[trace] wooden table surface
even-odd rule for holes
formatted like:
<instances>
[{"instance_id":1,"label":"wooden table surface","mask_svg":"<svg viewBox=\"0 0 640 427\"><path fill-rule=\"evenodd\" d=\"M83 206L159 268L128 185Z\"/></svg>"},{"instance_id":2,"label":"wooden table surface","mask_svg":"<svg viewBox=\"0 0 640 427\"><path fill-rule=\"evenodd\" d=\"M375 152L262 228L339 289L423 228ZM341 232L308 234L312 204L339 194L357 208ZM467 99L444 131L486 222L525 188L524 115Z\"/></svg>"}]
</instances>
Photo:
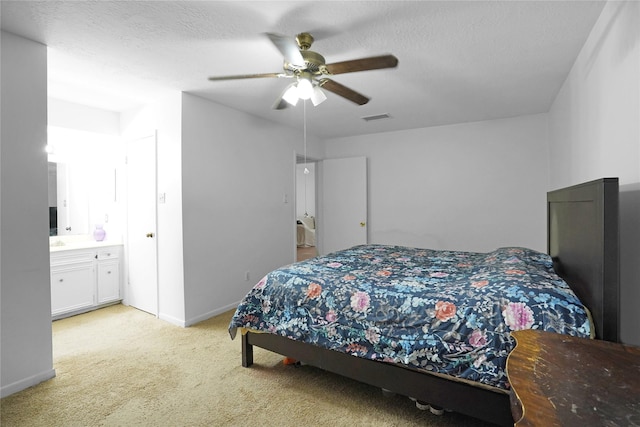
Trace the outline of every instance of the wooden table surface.
<instances>
[{"instance_id":1,"label":"wooden table surface","mask_svg":"<svg viewBox=\"0 0 640 427\"><path fill-rule=\"evenodd\" d=\"M579 338L554 333L531 330L511 332L517 344L507 359L507 372L512 390L512 411L517 427L528 426L640 426L640 347L633 347L604 341Z\"/></svg>"}]
</instances>

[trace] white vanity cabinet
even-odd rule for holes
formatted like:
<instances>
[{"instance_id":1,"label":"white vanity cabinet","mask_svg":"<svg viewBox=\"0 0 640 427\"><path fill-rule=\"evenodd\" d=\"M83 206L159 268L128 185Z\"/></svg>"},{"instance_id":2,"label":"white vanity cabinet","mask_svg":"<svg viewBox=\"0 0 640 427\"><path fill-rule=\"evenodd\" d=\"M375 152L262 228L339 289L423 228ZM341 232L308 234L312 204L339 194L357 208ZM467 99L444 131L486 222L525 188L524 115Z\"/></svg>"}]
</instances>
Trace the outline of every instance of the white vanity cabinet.
<instances>
[{"instance_id":1,"label":"white vanity cabinet","mask_svg":"<svg viewBox=\"0 0 640 427\"><path fill-rule=\"evenodd\" d=\"M50 253L52 317L55 319L92 310L108 304L115 303L121 301L121 270L120 263L122 248L120 244L116 246L103 246L94 248L72 249L61 248Z\"/></svg>"},{"instance_id":2,"label":"white vanity cabinet","mask_svg":"<svg viewBox=\"0 0 640 427\"><path fill-rule=\"evenodd\" d=\"M52 317L64 313L77 311L90 307L94 304L95 273L95 255L94 251L62 251L51 254L51 289Z\"/></svg>"},{"instance_id":3,"label":"white vanity cabinet","mask_svg":"<svg viewBox=\"0 0 640 427\"><path fill-rule=\"evenodd\" d=\"M120 300L120 271L119 248L112 247L103 250L99 250L97 254L97 304L101 305L107 303Z\"/></svg>"}]
</instances>

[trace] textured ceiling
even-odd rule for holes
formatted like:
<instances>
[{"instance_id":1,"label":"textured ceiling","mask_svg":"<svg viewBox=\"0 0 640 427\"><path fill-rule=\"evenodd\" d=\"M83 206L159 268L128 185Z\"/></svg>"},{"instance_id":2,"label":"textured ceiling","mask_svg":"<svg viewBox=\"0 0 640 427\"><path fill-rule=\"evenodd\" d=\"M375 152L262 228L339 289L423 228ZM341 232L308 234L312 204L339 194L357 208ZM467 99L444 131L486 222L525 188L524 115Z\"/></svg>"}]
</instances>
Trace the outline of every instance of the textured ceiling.
<instances>
[{"instance_id":1,"label":"textured ceiling","mask_svg":"<svg viewBox=\"0 0 640 427\"><path fill-rule=\"evenodd\" d=\"M209 82L207 76L277 72L282 71L282 56L263 33L272 32L293 36L307 30L317 38L311 49L323 55L328 63L390 53L400 59L398 68L337 75L333 79L371 98L369 103L360 107L329 92L327 101L317 107L307 106L308 132L327 138L501 118L548 111L605 3L598 1L344 1L232 2L214 1L2 1L0 8L2 29L49 45L49 96L120 112L151 100L170 90L189 92L241 111L301 129L303 104L279 112L270 108L290 81L279 79L261 79ZM389 119L365 122L361 117L388 113Z\"/></svg>"}]
</instances>

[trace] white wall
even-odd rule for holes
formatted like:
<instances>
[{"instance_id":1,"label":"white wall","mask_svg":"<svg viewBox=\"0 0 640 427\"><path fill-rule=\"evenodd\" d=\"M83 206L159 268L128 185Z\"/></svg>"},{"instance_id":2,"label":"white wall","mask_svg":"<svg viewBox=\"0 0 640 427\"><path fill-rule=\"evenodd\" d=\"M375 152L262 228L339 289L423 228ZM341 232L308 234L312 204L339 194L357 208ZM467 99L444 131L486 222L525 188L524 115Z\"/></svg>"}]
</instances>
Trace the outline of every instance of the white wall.
<instances>
[{"instance_id":1,"label":"white wall","mask_svg":"<svg viewBox=\"0 0 640 427\"><path fill-rule=\"evenodd\" d=\"M47 116L47 54L45 46L2 31L1 36L1 148L0 152L1 194L0 225L2 238L0 244L0 290L1 294L0 317L1 328L0 373L0 395L5 396L55 376L52 363L51 308L49 262L48 219L47 157L45 152Z\"/></svg>"},{"instance_id":2,"label":"white wall","mask_svg":"<svg viewBox=\"0 0 640 427\"><path fill-rule=\"evenodd\" d=\"M193 95L183 94L182 161L185 296L187 323L192 323L234 307L248 291L262 276L271 270L294 261L295 251L295 216L294 189L296 152L302 152L302 132L227 108ZM314 150L318 142L310 137L309 150L318 158L321 154ZM250 279L244 280L248 271Z\"/></svg>"},{"instance_id":3,"label":"white wall","mask_svg":"<svg viewBox=\"0 0 640 427\"><path fill-rule=\"evenodd\" d=\"M121 125L124 138L129 140L158 131L158 192L166 194L166 203L158 205L159 282L160 318L182 326L188 326L234 307L252 286L268 271L293 261L295 254L295 205L293 196L296 154L303 151L303 137L301 132L256 118L189 94L174 93L142 108L123 113ZM318 139L309 136L309 152L317 158L323 156Z\"/></svg>"},{"instance_id":4,"label":"white wall","mask_svg":"<svg viewBox=\"0 0 640 427\"><path fill-rule=\"evenodd\" d=\"M504 246L525 246L546 252L546 193L548 189L548 144L546 114L499 120L436 127L329 140L325 147L327 158L367 156L369 168L369 242L453 250L488 251Z\"/></svg>"},{"instance_id":5,"label":"white wall","mask_svg":"<svg viewBox=\"0 0 640 427\"><path fill-rule=\"evenodd\" d=\"M53 98L48 98L48 125L53 126L71 129L102 134L120 136L120 113L78 104Z\"/></svg>"},{"instance_id":6,"label":"white wall","mask_svg":"<svg viewBox=\"0 0 640 427\"><path fill-rule=\"evenodd\" d=\"M552 187L558 188L603 177L619 177L620 181L621 323L621 338L623 342L640 345L640 255L640 2L608 2L576 61L570 74L551 108L549 117L551 147L550 174Z\"/></svg>"},{"instance_id":7,"label":"white wall","mask_svg":"<svg viewBox=\"0 0 640 427\"><path fill-rule=\"evenodd\" d=\"M180 92L173 92L144 107L122 113L121 120L122 137L127 141L152 135L157 131L157 178L158 193L165 193L165 203L158 204L157 238L158 250L158 287L159 309L158 316L162 319L181 326L186 326L185 308L183 259L182 170L181 130L182 124L182 96Z\"/></svg>"}]
</instances>

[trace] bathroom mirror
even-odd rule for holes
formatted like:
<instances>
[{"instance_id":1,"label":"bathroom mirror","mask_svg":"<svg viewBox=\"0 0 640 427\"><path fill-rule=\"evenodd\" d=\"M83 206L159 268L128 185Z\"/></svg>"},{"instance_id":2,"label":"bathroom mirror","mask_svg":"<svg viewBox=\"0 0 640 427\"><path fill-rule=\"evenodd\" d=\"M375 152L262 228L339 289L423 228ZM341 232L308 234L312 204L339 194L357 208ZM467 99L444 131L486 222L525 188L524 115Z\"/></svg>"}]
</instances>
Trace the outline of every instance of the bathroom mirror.
<instances>
[{"instance_id":1,"label":"bathroom mirror","mask_svg":"<svg viewBox=\"0 0 640 427\"><path fill-rule=\"evenodd\" d=\"M123 162L122 148L118 139L102 135L65 129L49 128L48 137L48 173L50 236L91 234L96 224L104 225L115 220L119 211L117 196L117 171Z\"/></svg>"},{"instance_id":2,"label":"bathroom mirror","mask_svg":"<svg viewBox=\"0 0 640 427\"><path fill-rule=\"evenodd\" d=\"M53 162L48 162L48 195L49 217L50 232L49 233L50 236L54 236L58 235L57 226L58 228L57 217L57 164Z\"/></svg>"},{"instance_id":3,"label":"bathroom mirror","mask_svg":"<svg viewBox=\"0 0 640 427\"><path fill-rule=\"evenodd\" d=\"M83 171L81 167L67 163L61 163L49 162L49 201L50 223L50 236L89 234L91 230L89 224L90 220L89 213L90 209L89 190L86 186L95 180L91 173Z\"/></svg>"}]
</instances>

